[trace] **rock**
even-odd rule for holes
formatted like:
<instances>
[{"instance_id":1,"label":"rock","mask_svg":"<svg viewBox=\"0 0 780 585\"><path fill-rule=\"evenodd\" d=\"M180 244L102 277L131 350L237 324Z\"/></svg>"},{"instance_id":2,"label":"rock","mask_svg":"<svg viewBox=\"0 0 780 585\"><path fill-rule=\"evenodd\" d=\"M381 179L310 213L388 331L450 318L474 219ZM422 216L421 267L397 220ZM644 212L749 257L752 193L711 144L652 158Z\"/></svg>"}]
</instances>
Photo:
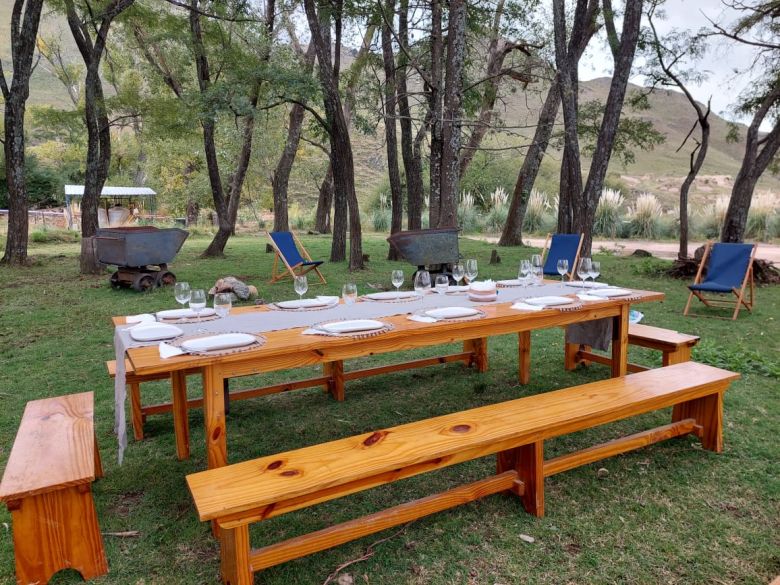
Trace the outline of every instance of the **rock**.
<instances>
[{"instance_id":1,"label":"rock","mask_svg":"<svg viewBox=\"0 0 780 585\"><path fill-rule=\"evenodd\" d=\"M214 286L209 291L209 295L213 295L217 293L232 293L235 299L246 300L253 296L257 296L257 288L248 285L236 278L231 276L228 276L217 280Z\"/></svg>"},{"instance_id":2,"label":"rock","mask_svg":"<svg viewBox=\"0 0 780 585\"><path fill-rule=\"evenodd\" d=\"M609 473L608 469L602 467L597 470L597 477L599 478L603 478L608 477Z\"/></svg>"},{"instance_id":3,"label":"rock","mask_svg":"<svg viewBox=\"0 0 780 585\"><path fill-rule=\"evenodd\" d=\"M535 542L535 538L531 536L523 534L519 534L519 538L525 542L529 543L533 543Z\"/></svg>"},{"instance_id":4,"label":"rock","mask_svg":"<svg viewBox=\"0 0 780 585\"><path fill-rule=\"evenodd\" d=\"M501 259L499 255L497 250L493 249L491 253L491 257L489 263L490 265L499 264L501 263Z\"/></svg>"},{"instance_id":5,"label":"rock","mask_svg":"<svg viewBox=\"0 0 780 585\"><path fill-rule=\"evenodd\" d=\"M270 243L267 243L265 249L266 253L272 253L275 251L273 247Z\"/></svg>"},{"instance_id":6,"label":"rock","mask_svg":"<svg viewBox=\"0 0 780 585\"><path fill-rule=\"evenodd\" d=\"M645 258L652 257L652 254L648 251L641 249L636 249L632 254L632 256Z\"/></svg>"}]
</instances>

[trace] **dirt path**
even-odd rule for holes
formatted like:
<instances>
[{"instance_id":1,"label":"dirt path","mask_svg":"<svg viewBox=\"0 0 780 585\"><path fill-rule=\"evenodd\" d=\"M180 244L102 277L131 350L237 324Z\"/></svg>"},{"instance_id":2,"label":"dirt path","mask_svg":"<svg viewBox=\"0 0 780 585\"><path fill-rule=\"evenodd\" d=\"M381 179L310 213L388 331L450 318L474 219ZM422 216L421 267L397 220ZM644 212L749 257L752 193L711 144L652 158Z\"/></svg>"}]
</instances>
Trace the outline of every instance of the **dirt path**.
<instances>
[{"instance_id":1,"label":"dirt path","mask_svg":"<svg viewBox=\"0 0 780 585\"><path fill-rule=\"evenodd\" d=\"M638 249L646 250L658 258L672 259L676 258L679 245L675 242L661 242L642 240L610 239L598 239L593 241L593 250L613 251L619 255L629 255ZM758 243L757 258L780 263L780 246L766 243ZM524 244L536 247L543 247L546 238L533 237L524 237ZM468 237L492 243L498 243L498 236L481 236L469 235ZM689 251L691 255L695 249L704 244L704 242L689 242Z\"/></svg>"}]
</instances>

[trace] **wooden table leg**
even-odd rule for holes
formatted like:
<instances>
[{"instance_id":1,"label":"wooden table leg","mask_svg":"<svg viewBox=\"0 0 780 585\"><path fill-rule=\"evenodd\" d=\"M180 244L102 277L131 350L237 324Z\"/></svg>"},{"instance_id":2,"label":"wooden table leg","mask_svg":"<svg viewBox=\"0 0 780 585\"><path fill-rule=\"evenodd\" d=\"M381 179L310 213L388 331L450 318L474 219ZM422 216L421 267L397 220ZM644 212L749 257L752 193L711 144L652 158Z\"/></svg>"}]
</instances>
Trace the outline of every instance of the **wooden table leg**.
<instances>
[{"instance_id":1,"label":"wooden table leg","mask_svg":"<svg viewBox=\"0 0 780 585\"><path fill-rule=\"evenodd\" d=\"M531 357L531 331L522 331L518 333L518 375L520 384L528 384L530 381Z\"/></svg>"},{"instance_id":2,"label":"wooden table leg","mask_svg":"<svg viewBox=\"0 0 780 585\"><path fill-rule=\"evenodd\" d=\"M204 422L206 438L207 460L207 468L211 469L224 466L228 463L227 456L225 410L223 376L218 364L204 365L203 374L204 387L203 391L204 403Z\"/></svg>"},{"instance_id":3,"label":"wooden table leg","mask_svg":"<svg viewBox=\"0 0 780 585\"><path fill-rule=\"evenodd\" d=\"M465 340L463 343L464 352L469 351L473 353L472 363L479 373L485 373L488 369L487 338L475 338L477 339Z\"/></svg>"},{"instance_id":4,"label":"wooden table leg","mask_svg":"<svg viewBox=\"0 0 780 585\"><path fill-rule=\"evenodd\" d=\"M187 385L185 372L181 370L171 372L172 405L177 456L179 460L185 460L189 458L190 454L189 427L187 401Z\"/></svg>"},{"instance_id":5,"label":"wooden table leg","mask_svg":"<svg viewBox=\"0 0 780 585\"><path fill-rule=\"evenodd\" d=\"M144 439L143 428L144 419L143 421L140 385L137 381L129 384L130 392L131 409L132 417L132 424L135 440L140 441Z\"/></svg>"},{"instance_id":6,"label":"wooden table leg","mask_svg":"<svg viewBox=\"0 0 780 585\"><path fill-rule=\"evenodd\" d=\"M620 314L613 318L612 353L611 373L613 377L625 376L627 374L628 356L628 343L629 313L630 305L622 304Z\"/></svg>"},{"instance_id":7,"label":"wooden table leg","mask_svg":"<svg viewBox=\"0 0 780 585\"><path fill-rule=\"evenodd\" d=\"M345 397L345 386L343 365L343 361L338 361L328 362L323 364L323 373L331 378L328 383L328 389L335 400L340 401L344 401Z\"/></svg>"}]
</instances>

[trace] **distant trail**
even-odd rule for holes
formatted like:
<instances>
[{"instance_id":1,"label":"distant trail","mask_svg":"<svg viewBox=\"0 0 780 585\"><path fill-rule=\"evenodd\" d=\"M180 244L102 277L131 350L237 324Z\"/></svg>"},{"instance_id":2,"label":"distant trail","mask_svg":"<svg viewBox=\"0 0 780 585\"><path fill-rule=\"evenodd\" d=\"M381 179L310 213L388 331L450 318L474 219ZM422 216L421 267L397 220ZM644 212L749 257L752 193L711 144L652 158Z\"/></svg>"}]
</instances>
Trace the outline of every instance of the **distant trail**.
<instances>
[{"instance_id":1,"label":"distant trail","mask_svg":"<svg viewBox=\"0 0 780 585\"><path fill-rule=\"evenodd\" d=\"M603 250L616 252L618 255L625 256L631 255L635 250L640 249L648 251L656 257L670 259L676 259L679 246L678 242L662 242L643 240L613 239L600 239L593 241L593 249L599 251ZM775 263L780 263L780 246L767 243L759 242L756 256L760 259L771 261ZM546 238L532 237L524 237L523 240L526 245L537 247L543 247ZM464 237L496 244L499 238L495 236L468 235ZM689 242L689 251L692 255L694 250L700 246L704 245L704 242Z\"/></svg>"}]
</instances>

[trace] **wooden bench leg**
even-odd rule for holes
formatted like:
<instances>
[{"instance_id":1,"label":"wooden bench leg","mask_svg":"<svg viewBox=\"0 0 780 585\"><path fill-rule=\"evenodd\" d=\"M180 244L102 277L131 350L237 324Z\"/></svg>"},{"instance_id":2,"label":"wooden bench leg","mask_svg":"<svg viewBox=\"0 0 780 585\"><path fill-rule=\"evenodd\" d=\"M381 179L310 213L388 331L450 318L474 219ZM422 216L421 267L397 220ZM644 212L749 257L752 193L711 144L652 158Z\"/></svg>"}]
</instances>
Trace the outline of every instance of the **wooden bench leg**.
<instances>
[{"instance_id":1,"label":"wooden bench leg","mask_svg":"<svg viewBox=\"0 0 780 585\"><path fill-rule=\"evenodd\" d=\"M676 422L688 418L694 418L701 427L700 437L703 448L716 452L722 452L723 447L722 430L723 392L717 393L677 405L673 408L672 421Z\"/></svg>"},{"instance_id":2,"label":"wooden bench leg","mask_svg":"<svg viewBox=\"0 0 780 585\"><path fill-rule=\"evenodd\" d=\"M184 372L179 370L171 373L171 384L173 408L174 431L176 444L177 456L179 460L185 460L189 458L190 454L189 426L187 400L187 387L186 376Z\"/></svg>"},{"instance_id":3,"label":"wooden bench leg","mask_svg":"<svg viewBox=\"0 0 780 585\"><path fill-rule=\"evenodd\" d=\"M691 360L691 347L686 345L680 345L673 351L663 352L662 359L662 365L666 366L684 362Z\"/></svg>"},{"instance_id":4,"label":"wooden bench leg","mask_svg":"<svg viewBox=\"0 0 780 585\"><path fill-rule=\"evenodd\" d=\"M104 473L99 449L96 433L93 432L94 448L94 459L95 471L94 471L96 479L104 477Z\"/></svg>"},{"instance_id":5,"label":"wooden bench leg","mask_svg":"<svg viewBox=\"0 0 780 585\"><path fill-rule=\"evenodd\" d=\"M12 514L14 548L17 583L47 583L56 572L68 568L78 571L86 581L109 572L90 485L83 484L51 492L27 497L22 500L7 503Z\"/></svg>"},{"instance_id":6,"label":"wooden bench leg","mask_svg":"<svg viewBox=\"0 0 780 585\"><path fill-rule=\"evenodd\" d=\"M544 462L543 441L539 441L498 453L497 458L497 472L501 473L511 470L517 470L519 479L523 485L522 490L514 491L520 496L524 508L528 513L538 517L544 517Z\"/></svg>"},{"instance_id":7,"label":"wooden bench leg","mask_svg":"<svg viewBox=\"0 0 780 585\"><path fill-rule=\"evenodd\" d=\"M478 338L464 341L463 346L464 352L469 351L473 353L473 357L471 362L479 373L485 373L488 369L487 338Z\"/></svg>"},{"instance_id":8,"label":"wooden bench leg","mask_svg":"<svg viewBox=\"0 0 780 585\"><path fill-rule=\"evenodd\" d=\"M250 547L248 524L234 528L228 529L220 526L219 531L222 581L224 585L252 585L254 581L249 557Z\"/></svg>"},{"instance_id":9,"label":"wooden bench leg","mask_svg":"<svg viewBox=\"0 0 780 585\"><path fill-rule=\"evenodd\" d=\"M343 361L334 361L323 364L323 371L325 375L329 376L328 389L335 400L340 401L344 401L345 397L345 387Z\"/></svg>"},{"instance_id":10,"label":"wooden bench leg","mask_svg":"<svg viewBox=\"0 0 780 585\"><path fill-rule=\"evenodd\" d=\"M620 315L613 318L613 332L611 352L611 373L612 377L618 377L627 375L628 353L629 305L622 305Z\"/></svg>"},{"instance_id":11,"label":"wooden bench leg","mask_svg":"<svg viewBox=\"0 0 780 585\"><path fill-rule=\"evenodd\" d=\"M530 382L531 360L531 331L523 331L518 333L518 378L520 384L527 384Z\"/></svg>"},{"instance_id":12,"label":"wooden bench leg","mask_svg":"<svg viewBox=\"0 0 780 585\"><path fill-rule=\"evenodd\" d=\"M143 419L141 398L140 383L134 382L129 384L130 390L130 396L133 432L135 440L140 441L144 439L144 434L143 427L144 423Z\"/></svg>"}]
</instances>

